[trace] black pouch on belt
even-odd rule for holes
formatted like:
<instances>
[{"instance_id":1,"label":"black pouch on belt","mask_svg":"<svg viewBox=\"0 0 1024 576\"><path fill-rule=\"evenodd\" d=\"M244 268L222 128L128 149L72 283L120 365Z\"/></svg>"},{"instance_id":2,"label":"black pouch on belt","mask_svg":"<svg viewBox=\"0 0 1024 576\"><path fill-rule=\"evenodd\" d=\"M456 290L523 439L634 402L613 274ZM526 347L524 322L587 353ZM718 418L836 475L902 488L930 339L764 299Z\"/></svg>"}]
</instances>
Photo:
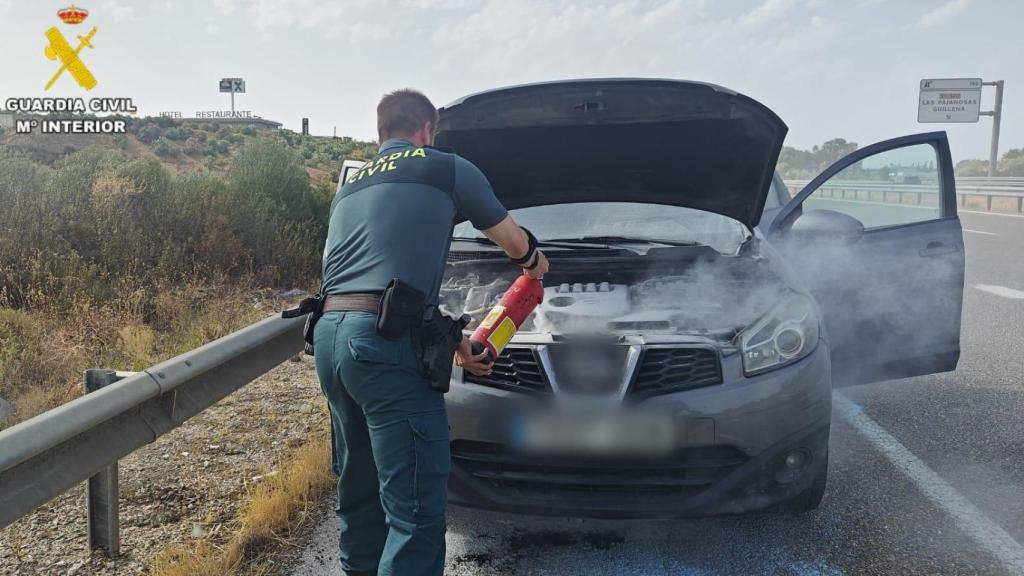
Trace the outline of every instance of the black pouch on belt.
<instances>
[{"instance_id":1,"label":"black pouch on belt","mask_svg":"<svg viewBox=\"0 0 1024 576\"><path fill-rule=\"evenodd\" d=\"M376 327L378 333L383 337L389 340L399 340L409 329L418 329L422 321L425 302L425 293L396 278L390 281L382 294L378 309L378 315Z\"/></svg>"},{"instance_id":2,"label":"black pouch on belt","mask_svg":"<svg viewBox=\"0 0 1024 576\"><path fill-rule=\"evenodd\" d=\"M315 326L322 315L324 305L326 298L320 294L315 294L314 296L302 300L296 308L282 311L282 318L292 318L307 314L303 332L304 340L304 353L313 357L314 353L313 339Z\"/></svg>"}]
</instances>

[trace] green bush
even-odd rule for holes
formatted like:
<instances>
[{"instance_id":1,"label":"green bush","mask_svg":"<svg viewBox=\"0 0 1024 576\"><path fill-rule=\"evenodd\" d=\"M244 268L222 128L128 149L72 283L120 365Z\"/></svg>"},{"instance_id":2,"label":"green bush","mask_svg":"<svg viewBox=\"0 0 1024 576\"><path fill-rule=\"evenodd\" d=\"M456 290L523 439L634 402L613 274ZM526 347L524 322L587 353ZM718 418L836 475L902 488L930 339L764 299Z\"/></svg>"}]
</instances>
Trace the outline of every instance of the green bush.
<instances>
[{"instance_id":1,"label":"green bush","mask_svg":"<svg viewBox=\"0 0 1024 576\"><path fill-rule=\"evenodd\" d=\"M177 141L182 141L186 140L190 136L189 132L185 129L180 127L172 127L165 131L164 137L170 140Z\"/></svg>"},{"instance_id":2,"label":"green bush","mask_svg":"<svg viewBox=\"0 0 1024 576\"><path fill-rule=\"evenodd\" d=\"M138 277L175 279L212 273L242 276L254 273L270 284L304 285L317 275L330 198L311 184L295 153L263 139L245 144L230 164L226 177L206 172L173 177L156 159L132 158L113 150L87 149L63 158L52 169L10 152L0 153L0 201L6 209L0 211L0 296L9 306L33 308L49 301L72 303L81 298L104 303L116 297L113 279L129 273ZM169 143L160 141L155 149L159 154ZM227 144L216 140L213 145L226 149Z\"/></svg>"},{"instance_id":3,"label":"green bush","mask_svg":"<svg viewBox=\"0 0 1024 576\"><path fill-rule=\"evenodd\" d=\"M176 146L170 145L166 137L158 139L152 148L154 153L163 158L174 158L180 156L180 151Z\"/></svg>"},{"instance_id":4,"label":"green bush","mask_svg":"<svg viewBox=\"0 0 1024 576\"><path fill-rule=\"evenodd\" d=\"M158 125L150 123L139 128L138 132L136 133L136 137L142 142L147 143L151 143L157 140L161 135L161 131Z\"/></svg>"}]
</instances>

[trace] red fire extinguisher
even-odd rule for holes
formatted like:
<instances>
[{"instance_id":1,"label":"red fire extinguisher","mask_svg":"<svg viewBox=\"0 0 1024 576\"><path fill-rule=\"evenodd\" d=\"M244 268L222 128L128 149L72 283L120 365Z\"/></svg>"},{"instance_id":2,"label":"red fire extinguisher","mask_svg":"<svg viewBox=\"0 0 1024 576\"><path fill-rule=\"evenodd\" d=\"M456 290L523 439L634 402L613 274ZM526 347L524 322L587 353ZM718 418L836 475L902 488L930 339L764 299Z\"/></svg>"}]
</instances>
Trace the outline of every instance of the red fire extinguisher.
<instances>
[{"instance_id":1,"label":"red fire extinguisher","mask_svg":"<svg viewBox=\"0 0 1024 576\"><path fill-rule=\"evenodd\" d=\"M522 275L509 288L498 303L488 314L470 337L473 354L479 354L486 349L489 355L484 359L488 362L493 362L532 311L543 301L544 289L541 281Z\"/></svg>"}]
</instances>

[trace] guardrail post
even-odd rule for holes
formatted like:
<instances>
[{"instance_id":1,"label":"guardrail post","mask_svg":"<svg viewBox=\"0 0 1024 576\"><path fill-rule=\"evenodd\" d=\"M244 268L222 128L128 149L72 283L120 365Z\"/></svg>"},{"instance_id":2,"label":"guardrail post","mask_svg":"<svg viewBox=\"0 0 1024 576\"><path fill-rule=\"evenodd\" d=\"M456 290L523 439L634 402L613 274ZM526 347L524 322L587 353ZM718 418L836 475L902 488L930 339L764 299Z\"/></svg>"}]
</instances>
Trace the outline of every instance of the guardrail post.
<instances>
[{"instance_id":1,"label":"guardrail post","mask_svg":"<svg viewBox=\"0 0 1024 576\"><path fill-rule=\"evenodd\" d=\"M88 543L90 551L104 549L109 557L116 558L120 552L119 529L119 502L118 465L116 461L103 470L88 479L86 485ZM94 392L121 379L114 370L90 369L85 371L84 380L84 388L86 393Z\"/></svg>"}]
</instances>

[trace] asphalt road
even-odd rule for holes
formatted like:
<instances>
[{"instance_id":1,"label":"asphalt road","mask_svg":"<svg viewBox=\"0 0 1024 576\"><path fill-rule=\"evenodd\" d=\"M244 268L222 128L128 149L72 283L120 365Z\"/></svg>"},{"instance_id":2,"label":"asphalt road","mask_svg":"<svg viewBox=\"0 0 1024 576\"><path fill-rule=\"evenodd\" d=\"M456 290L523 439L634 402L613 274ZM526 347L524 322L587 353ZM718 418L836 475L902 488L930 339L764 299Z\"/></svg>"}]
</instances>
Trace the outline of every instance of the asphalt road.
<instances>
[{"instance_id":1,"label":"asphalt road","mask_svg":"<svg viewBox=\"0 0 1024 576\"><path fill-rule=\"evenodd\" d=\"M967 254L961 358L957 372L842 389L835 394L829 486L821 509L803 516L768 514L684 521L605 521L532 518L455 509L450 510L447 574L670 575L756 574L789 575L919 574L926 575L1024 575L1024 242L1024 217L961 211ZM325 502L322 517L290 569L293 575L341 574L336 552L337 530L330 502Z\"/></svg>"}]
</instances>

